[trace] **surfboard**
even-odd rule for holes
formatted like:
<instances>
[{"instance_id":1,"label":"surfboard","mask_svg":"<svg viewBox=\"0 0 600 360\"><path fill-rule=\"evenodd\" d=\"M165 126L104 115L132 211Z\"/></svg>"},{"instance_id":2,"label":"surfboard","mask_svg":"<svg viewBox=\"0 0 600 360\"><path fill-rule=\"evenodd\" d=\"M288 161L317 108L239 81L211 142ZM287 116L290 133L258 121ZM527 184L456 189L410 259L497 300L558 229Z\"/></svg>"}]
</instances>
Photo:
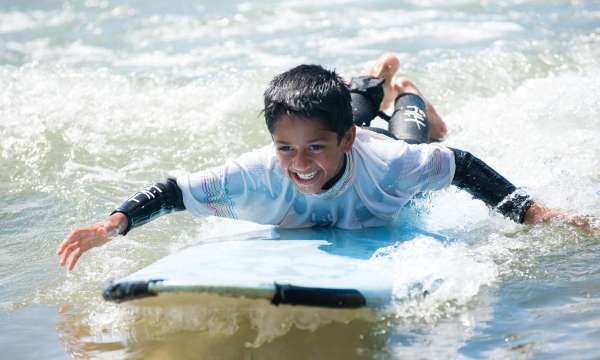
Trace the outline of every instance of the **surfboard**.
<instances>
[{"instance_id":1,"label":"surfboard","mask_svg":"<svg viewBox=\"0 0 600 360\"><path fill-rule=\"evenodd\" d=\"M170 255L128 276L110 283L103 292L104 300L121 303L142 300L147 303L158 298L188 297L192 295L215 295L233 298L265 300L274 305L288 304L332 308L375 308L384 306L392 300L393 272L389 261L377 261L377 251L424 234L413 230L386 227L359 231L349 231L326 228L286 230L275 228L208 239ZM427 232L427 236L440 236Z\"/></svg>"}]
</instances>

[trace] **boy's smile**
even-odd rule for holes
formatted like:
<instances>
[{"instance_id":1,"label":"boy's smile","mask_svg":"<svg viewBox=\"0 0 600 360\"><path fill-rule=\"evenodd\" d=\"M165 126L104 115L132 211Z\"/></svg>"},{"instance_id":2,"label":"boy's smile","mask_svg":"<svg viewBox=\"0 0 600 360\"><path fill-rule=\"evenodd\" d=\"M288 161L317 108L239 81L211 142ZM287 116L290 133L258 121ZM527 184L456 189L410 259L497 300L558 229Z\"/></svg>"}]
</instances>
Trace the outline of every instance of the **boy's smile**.
<instances>
[{"instance_id":1,"label":"boy's smile","mask_svg":"<svg viewBox=\"0 0 600 360\"><path fill-rule=\"evenodd\" d=\"M299 191L308 194L316 194L322 191L322 187L340 171L344 163L344 154L350 151L355 137L356 130L354 126L347 131L338 144L338 138L336 133L327 129L317 120L287 116L277 122L275 130L272 134L273 141L276 148L276 155L283 172L295 184Z\"/></svg>"}]
</instances>

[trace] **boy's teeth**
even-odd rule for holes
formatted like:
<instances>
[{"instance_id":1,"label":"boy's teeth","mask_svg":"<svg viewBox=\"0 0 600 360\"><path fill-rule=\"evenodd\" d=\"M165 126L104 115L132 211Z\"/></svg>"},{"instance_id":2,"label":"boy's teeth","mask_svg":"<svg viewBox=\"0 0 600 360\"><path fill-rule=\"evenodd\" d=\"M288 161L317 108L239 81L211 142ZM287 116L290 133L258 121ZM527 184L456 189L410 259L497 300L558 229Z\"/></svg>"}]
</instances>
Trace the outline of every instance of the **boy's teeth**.
<instances>
[{"instance_id":1,"label":"boy's teeth","mask_svg":"<svg viewBox=\"0 0 600 360\"><path fill-rule=\"evenodd\" d=\"M302 179L303 180L309 180L313 178L316 175L317 171L313 171L315 172L305 174L299 173L297 173L298 177Z\"/></svg>"}]
</instances>

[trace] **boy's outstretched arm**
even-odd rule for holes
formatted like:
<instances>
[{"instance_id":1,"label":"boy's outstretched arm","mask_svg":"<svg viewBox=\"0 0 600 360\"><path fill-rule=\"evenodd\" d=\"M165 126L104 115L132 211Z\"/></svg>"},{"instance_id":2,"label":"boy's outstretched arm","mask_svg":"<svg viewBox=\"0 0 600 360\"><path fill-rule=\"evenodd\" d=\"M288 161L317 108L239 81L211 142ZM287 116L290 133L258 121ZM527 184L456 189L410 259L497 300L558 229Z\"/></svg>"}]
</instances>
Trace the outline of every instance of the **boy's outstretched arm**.
<instances>
[{"instance_id":1,"label":"boy's outstretched arm","mask_svg":"<svg viewBox=\"0 0 600 360\"><path fill-rule=\"evenodd\" d=\"M119 234L124 235L133 228L144 224L163 214L184 210L183 197L175 179L169 177L166 181L145 187L143 191L136 193L125 201L122 205L115 209L104 223L78 228L71 231L59 246L57 250L60 266L64 266L70 257L68 268L69 272L74 268L80 256L89 249L103 245Z\"/></svg>"},{"instance_id":2,"label":"boy's outstretched arm","mask_svg":"<svg viewBox=\"0 0 600 360\"><path fill-rule=\"evenodd\" d=\"M561 220L589 234L593 233L595 227L590 217L580 216L570 216L558 209L547 208L535 201L527 194L519 190L510 182L482 161L469 153L461 150L450 148L454 153L456 168L455 174L452 184L467 191L476 198L481 200L489 206L518 223L533 224L555 220Z\"/></svg>"}]
</instances>

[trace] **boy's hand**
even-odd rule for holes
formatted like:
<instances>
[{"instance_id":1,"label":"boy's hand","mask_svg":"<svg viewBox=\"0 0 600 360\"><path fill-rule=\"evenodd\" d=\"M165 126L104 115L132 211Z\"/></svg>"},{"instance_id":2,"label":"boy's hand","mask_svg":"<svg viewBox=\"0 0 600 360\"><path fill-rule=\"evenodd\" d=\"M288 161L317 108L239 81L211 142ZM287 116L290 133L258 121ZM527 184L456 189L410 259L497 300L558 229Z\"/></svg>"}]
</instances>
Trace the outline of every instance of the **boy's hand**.
<instances>
[{"instance_id":1,"label":"boy's hand","mask_svg":"<svg viewBox=\"0 0 600 360\"><path fill-rule=\"evenodd\" d=\"M69 271L72 271L81 255L92 248L100 246L111 240L113 236L118 234L120 230L126 228L127 224L127 218L121 213L112 214L104 224L97 224L86 227L82 227L71 231L59 246L56 253L60 258L59 262L60 266L64 266L70 257L68 268Z\"/></svg>"},{"instance_id":2,"label":"boy's hand","mask_svg":"<svg viewBox=\"0 0 600 360\"><path fill-rule=\"evenodd\" d=\"M546 208L537 203L534 203L527 212L525 218L525 223L530 224L534 224L542 222L549 222L555 220L560 220L580 230L585 234L589 236L593 236L600 230L597 223L597 220L590 216L571 215L569 216L558 209Z\"/></svg>"},{"instance_id":3,"label":"boy's hand","mask_svg":"<svg viewBox=\"0 0 600 360\"><path fill-rule=\"evenodd\" d=\"M600 234L600 229L598 221L594 217L587 215L577 215L569 218L568 223L574 226L579 229L584 233L589 236L594 236Z\"/></svg>"}]
</instances>

